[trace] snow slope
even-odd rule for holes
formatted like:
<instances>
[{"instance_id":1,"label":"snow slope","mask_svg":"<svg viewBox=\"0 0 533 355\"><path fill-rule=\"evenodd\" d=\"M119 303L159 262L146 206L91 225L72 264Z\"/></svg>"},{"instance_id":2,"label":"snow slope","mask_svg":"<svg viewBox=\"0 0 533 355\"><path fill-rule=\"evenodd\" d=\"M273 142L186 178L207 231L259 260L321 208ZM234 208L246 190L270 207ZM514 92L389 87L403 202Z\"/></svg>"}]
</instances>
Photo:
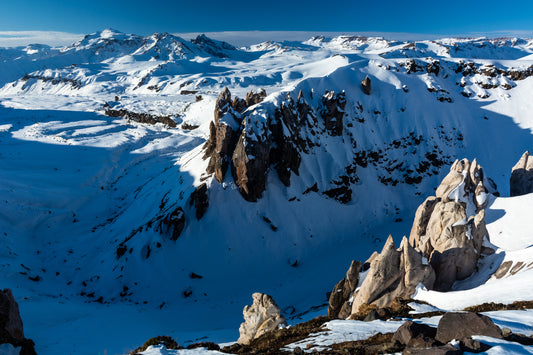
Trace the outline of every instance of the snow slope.
<instances>
[{"instance_id":1,"label":"snow slope","mask_svg":"<svg viewBox=\"0 0 533 355\"><path fill-rule=\"evenodd\" d=\"M403 42L361 37L315 38L305 42L264 43L240 49L201 36L191 42L165 33L142 37L105 29L65 48L37 46L0 50L0 228L5 247L0 252L1 285L12 289L19 302L28 338L35 339L38 353L125 353L152 336L167 333L185 344L205 336L214 341L235 340L242 309L256 290L271 294L293 323L310 315L304 312L326 301L326 293L342 275L352 259L365 260L392 233L397 240L409 231L416 207L433 191L455 158L476 158L506 196L511 166L533 142L531 108L532 77L512 79L498 71L526 71L533 65L531 40L446 39L435 41ZM202 146L208 137L216 96L227 85L233 94L243 98L249 90L266 89L268 96L257 108L270 113L290 96L295 101L301 89L307 103L319 113L325 91L346 92L343 133L339 137L323 134L313 138L317 145L303 156L299 175L292 174L290 187L282 184L273 169L269 172L266 191L257 203L244 202L229 173L222 184L205 174ZM512 218L497 211L517 209L504 198L493 201L490 234L519 235L520 242L493 241L501 250L494 258L516 262L529 259L527 231L514 225ZM143 124L103 115L105 102L113 108L171 117L178 127ZM350 184L352 199L345 205L323 193L353 164L357 177ZM202 181L208 184L209 208L201 220L196 219L188 197ZM176 242L162 220L179 206L185 210L186 227ZM364 95L359 84L367 74L372 80L372 94ZM474 63L475 72L465 75L458 68L461 61ZM80 328L91 332L91 342L83 341L76 335ZM497 282L529 278L528 270ZM353 163L362 153L371 157L361 166ZM427 72L434 61L439 59L439 72ZM316 182L320 192L303 193ZM458 307L465 298L458 297L449 308ZM485 281L473 280L469 287ZM77 342L63 342L65 336ZM199 127L189 130L185 124Z\"/></svg>"}]
</instances>

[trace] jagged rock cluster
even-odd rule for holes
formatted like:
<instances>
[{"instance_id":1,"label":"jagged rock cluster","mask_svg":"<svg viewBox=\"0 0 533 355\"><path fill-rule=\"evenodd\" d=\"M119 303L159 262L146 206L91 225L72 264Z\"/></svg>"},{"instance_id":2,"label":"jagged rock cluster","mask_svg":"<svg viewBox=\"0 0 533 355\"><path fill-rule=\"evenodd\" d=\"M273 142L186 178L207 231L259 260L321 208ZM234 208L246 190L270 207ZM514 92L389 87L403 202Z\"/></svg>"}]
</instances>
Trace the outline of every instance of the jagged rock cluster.
<instances>
[{"instance_id":1,"label":"jagged rock cluster","mask_svg":"<svg viewBox=\"0 0 533 355\"><path fill-rule=\"evenodd\" d=\"M480 257L493 251L484 245L484 240L488 240L488 233L485 225L484 212L489 193L497 194L495 184L485 176L482 168L475 159L471 162L465 159L455 161L446 177L436 191L436 196L428 197L417 210L409 239L404 237L398 250L390 235L381 253L374 253L366 263L370 266L363 281L358 288L346 280L359 280L361 267L353 267L362 263L353 262L346 278L336 285L330 298L329 316L344 318L350 315L346 311L347 305L351 303L351 314L356 314L362 305L372 305L376 307L389 307L396 298L409 298L415 291L417 285L422 284L428 289L443 291L449 290L455 281L464 279L472 274Z\"/></svg>"},{"instance_id":2,"label":"jagged rock cluster","mask_svg":"<svg viewBox=\"0 0 533 355\"><path fill-rule=\"evenodd\" d=\"M222 182L230 165L233 178L243 197L248 201L255 201L262 197L269 168L273 167L277 172L280 179L286 186L290 185L291 173L299 174L301 158L300 152L306 152L314 143L309 137L317 134L317 115L305 101L301 91L296 101L288 93L285 100L273 110L269 111L267 107L253 106L263 101L266 96L264 91L258 93L250 92L244 100L235 97L232 101L230 91L226 88L219 96L215 105L215 117L210 126L210 136L204 147L205 151L204 159L210 159L207 169L208 174L214 173L216 180ZM323 119L325 130L332 136L342 135L344 111L346 101L344 93L327 92L322 98L322 106L318 115Z\"/></svg>"},{"instance_id":3,"label":"jagged rock cluster","mask_svg":"<svg viewBox=\"0 0 533 355\"><path fill-rule=\"evenodd\" d=\"M23 324L20 316L18 304L17 304L10 289L5 289L0 291L0 344L8 343L19 349L21 355L32 355L36 354L34 348L34 342L24 337Z\"/></svg>"},{"instance_id":4,"label":"jagged rock cluster","mask_svg":"<svg viewBox=\"0 0 533 355\"><path fill-rule=\"evenodd\" d=\"M518 196L526 194L533 192L533 158L530 157L529 151L526 151L522 156L515 166L512 168L512 172L510 180L510 196Z\"/></svg>"},{"instance_id":5,"label":"jagged rock cluster","mask_svg":"<svg viewBox=\"0 0 533 355\"><path fill-rule=\"evenodd\" d=\"M259 337L265 333L276 329L280 327L286 326L286 319L282 316L279 308L271 296L261 293L255 293L252 295L253 299L253 304L250 306L245 306L243 313L245 322L241 324L239 330L240 336L238 340L238 344L249 344L251 340Z\"/></svg>"}]
</instances>

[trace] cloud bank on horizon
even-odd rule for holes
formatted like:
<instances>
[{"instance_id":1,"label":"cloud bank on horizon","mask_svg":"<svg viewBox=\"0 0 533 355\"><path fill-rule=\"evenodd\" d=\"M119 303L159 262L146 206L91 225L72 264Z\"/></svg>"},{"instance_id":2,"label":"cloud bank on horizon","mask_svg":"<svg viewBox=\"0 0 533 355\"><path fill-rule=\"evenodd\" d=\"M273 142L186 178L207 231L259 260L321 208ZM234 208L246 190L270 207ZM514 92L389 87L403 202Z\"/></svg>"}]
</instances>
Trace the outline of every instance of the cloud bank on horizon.
<instances>
[{"instance_id":1,"label":"cloud bank on horizon","mask_svg":"<svg viewBox=\"0 0 533 355\"><path fill-rule=\"evenodd\" d=\"M365 31L360 32L322 31L219 31L217 32L193 32L173 33L173 34L189 40L201 34L204 34L213 39L225 41L236 46L247 46L260 43L267 41L303 41L309 39L314 36L336 37L342 35L352 35L374 37L383 37L390 40L402 40L406 41L429 40L450 37L487 37L491 38L502 37L510 37L533 38L533 31L509 31L487 32L475 32L460 34L434 34L391 32ZM31 44L43 44L55 47L59 47L69 45L82 39L85 35L73 33L56 31L0 31L0 47L12 47L25 46Z\"/></svg>"}]
</instances>

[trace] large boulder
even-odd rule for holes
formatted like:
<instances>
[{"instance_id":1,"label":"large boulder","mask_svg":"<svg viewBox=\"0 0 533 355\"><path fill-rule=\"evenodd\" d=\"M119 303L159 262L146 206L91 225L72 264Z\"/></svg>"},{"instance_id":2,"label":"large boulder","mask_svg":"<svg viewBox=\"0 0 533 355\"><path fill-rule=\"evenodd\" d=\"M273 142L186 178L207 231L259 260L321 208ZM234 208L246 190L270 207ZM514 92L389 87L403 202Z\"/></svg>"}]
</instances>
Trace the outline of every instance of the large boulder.
<instances>
[{"instance_id":1,"label":"large boulder","mask_svg":"<svg viewBox=\"0 0 533 355\"><path fill-rule=\"evenodd\" d=\"M362 305L373 305L379 307L384 307L391 306L395 298L409 298L415 291L417 285L421 283L427 288L431 289L435 280L435 275L431 267L424 258L422 254L414 249L408 242L405 236L397 250L392 237L390 235L381 253L372 261L367 275L360 288L354 295L352 306L352 314L357 313Z\"/></svg>"},{"instance_id":2,"label":"large boulder","mask_svg":"<svg viewBox=\"0 0 533 355\"><path fill-rule=\"evenodd\" d=\"M476 335L482 335L501 339L502 337L501 329L493 323L493 321L488 317L480 314L469 312L450 312L443 315L437 327L436 339L444 344L454 339L460 339Z\"/></svg>"},{"instance_id":3,"label":"large boulder","mask_svg":"<svg viewBox=\"0 0 533 355\"><path fill-rule=\"evenodd\" d=\"M259 337L267 332L274 330L286 325L285 318L280 313L280 309L274 301L272 297L266 294L260 293L255 293L252 295L253 299L253 304L250 306L245 306L243 312L245 322L241 324L239 330L240 336L238 340L238 344L247 345L254 339Z\"/></svg>"},{"instance_id":4,"label":"large boulder","mask_svg":"<svg viewBox=\"0 0 533 355\"><path fill-rule=\"evenodd\" d=\"M361 261L352 261L345 278L338 282L333 289L329 298L328 317L344 319L348 317L351 312L351 306L350 299L358 285L359 281L359 275L362 270L363 265Z\"/></svg>"},{"instance_id":5,"label":"large boulder","mask_svg":"<svg viewBox=\"0 0 533 355\"><path fill-rule=\"evenodd\" d=\"M520 159L512 169L512 172L510 180L510 196L517 196L527 194L533 192L533 158L531 158L529 153L527 150Z\"/></svg>"}]
</instances>

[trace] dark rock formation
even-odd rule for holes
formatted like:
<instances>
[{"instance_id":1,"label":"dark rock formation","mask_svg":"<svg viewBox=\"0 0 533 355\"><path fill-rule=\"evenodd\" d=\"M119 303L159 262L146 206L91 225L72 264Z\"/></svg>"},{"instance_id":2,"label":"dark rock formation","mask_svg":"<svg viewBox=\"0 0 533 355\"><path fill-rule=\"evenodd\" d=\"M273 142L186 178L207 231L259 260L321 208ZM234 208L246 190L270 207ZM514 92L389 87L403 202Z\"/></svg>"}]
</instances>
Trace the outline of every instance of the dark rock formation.
<instances>
[{"instance_id":1,"label":"dark rock formation","mask_svg":"<svg viewBox=\"0 0 533 355\"><path fill-rule=\"evenodd\" d=\"M406 321L394 334L392 340L397 341L403 345L413 348L428 348L441 345L441 343L435 340L436 333L437 329L424 324L419 324L412 321Z\"/></svg>"},{"instance_id":2,"label":"dark rock formation","mask_svg":"<svg viewBox=\"0 0 533 355\"><path fill-rule=\"evenodd\" d=\"M231 99L231 94L227 87L220 94L215 104L214 119L210 124L210 136L204 147L205 151L204 158L210 158L207 170L208 173L215 173L215 177L219 182L223 181L226 172L228 168L239 133L240 125L240 113L234 109ZM241 108L241 104L238 100L234 102L238 108L243 110L247 107Z\"/></svg>"},{"instance_id":3,"label":"dark rock formation","mask_svg":"<svg viewBox=\"0 0 533 355\"><path fill-rule=\"evenodd\" d=\"M343 124L344 110L346 103L345 93L342 92L336 95L334 91L330 91L325 94L322 98L323 111L321 111L321 115L324 120L325 126L327 131L333 136L338 136L342 135L343 128Z\"/></svg>"},{"instance_id":4,"label":"dark rock formation","mask_svg":"<svg viewBox=\"0 0 533 355\"><path fill-rule=\"evenodd\" d=\"M20 352L21 355L31 355L35 354L34 346L34 342L24 337L23 324L21 319L18 305L14 298L10 289L0 290L0 344L8 343L12 345L16 348L21 347Z\"/></svg>"},{"instance_id":5,"label":"dark rock formation","mask_svg":"<svg viewBox=\"0 0 533 355\"><path fill-rule=\"evenodd\" d=\"M329 298L328 316L334 318L346 319L351 313L351 303L349 302L350 298L357 287L359 282L359 274L362 270L362 262L353 260L344 278L335 285Z\"/></svg>"},{"instance_id":6,"label":"dark rock formation","mask_svg":"<svg viewBox=\"0 0 533 355\"><path fill-rule=\"evenodd\" d=\"M204 183L197 187L190 197L190 205L196 207L196 217L199 221L203 217L209 205L209 201L207 193L207 185Z\"/></svg>"},{"instance_id":7,"label":"dark rock formation","mask_svg":"<svg viewBox=\"0 0 533 355\"><path fill-rule=\"evenodd\" d=\"M367 76L363 79L361 83L363 92L367 95L370 95L371 91L371 79Z\"/></svg>"},{"instance_id":8,"label":"dark rock formation","mask_svg":"<svg viewBox=\"0 0 533 355\"><path fill-rule=\"evenodd\" d=\"M153 115L146 113L138 113L130 111L123 109L116 110L112 109L106 109L105 112L106 115L112 117L119 117L135 121L140 123L151 124L161 123L166 125L172 128L176 128L176 122L169 117L171 116L159 116Z\"/></svg>"},{"instance_id":9,"label":"dark rock formation","mask_svg":"<svg viewBox=\"0 0 533 355\"><path fill-rule=\"evenodd\" d=\"M533 192L533 158L531 158L529 153L527 150L522 156L515 166L512 168L512 172L510 180L510 196L518 196L526 194Z\"/></svg>"},{"instance_id":10,"label":"dark rock formation","mask_svg":"<svg viewBox=\"0 0 533 355\"><path fill-rule=\"evenodd\" d=\"M185 213L182 207L178 207L173 211L164 219L164 223L167 225L167 229L172 229L172 235L170 239L174 241L178 239L182 232L185 226Z\"/></svg>"},{"instance_id":11,"label":"dark rock formation","mask_svg":"<svg viewBox=\"0 0 533 355\"><path fill-rule=\"evenodd\" d=\"M469 312L464 312L460 313L456 312L451 312L444 314L439 323L437 329L436 339L444 344L454 339L460 339L474 335L482 335L501 339L502 337L501 329L493 323L493 321L488 317L480 314Z\"/></svg>"}]
</instances>

